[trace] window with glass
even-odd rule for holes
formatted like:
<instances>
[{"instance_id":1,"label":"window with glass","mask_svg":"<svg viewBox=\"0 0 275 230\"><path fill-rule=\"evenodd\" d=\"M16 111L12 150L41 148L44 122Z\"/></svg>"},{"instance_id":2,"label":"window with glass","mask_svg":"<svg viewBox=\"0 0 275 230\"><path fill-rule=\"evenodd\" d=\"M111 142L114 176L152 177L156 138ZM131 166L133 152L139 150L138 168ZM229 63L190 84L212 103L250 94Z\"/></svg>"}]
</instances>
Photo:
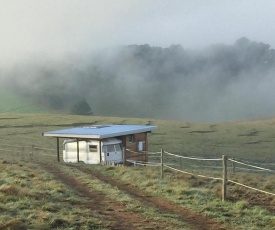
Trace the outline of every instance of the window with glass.
<instances>
[{"instance_id":1,"label":"window with glass","mask_svg":"<svg viewBox=\"0 0 275 230\"><path fill-rule=\"evenodd\" d=\"M128 138L128 142L132 143L133 141L134 143L134 135L129 135Z\"/></svg>"},{"instance_id":2,"label":"window with glass","mask_svg":"<svg viewBox=\"0 0 275 230\"><path fill-rule=\"evenodd\" d=\"M107 145L107 152L115 152L115 148L114 145Z\"/></svg>"},{"instance_id":3,"label":"window with glass","mask_svg":"<svg viewBox=\"0 0 275 230\"><path fill-rule=\"evenodd\" d=\"M89 151L92 152L97 152L97 145L89 145Z\"/></svg>"},{"instance_id":4,"label":"window with glass","mask_svg":"<svg viewBox=\"0 0 275 230\"><path fill-rule=\"evenodd\" d=\"M121 152L122 150L122 145L120 144L115 144L115 148L116 152Z\"/></svg>"},{"instance_id":5,"label":"window with glass","mask_svg":"<svg viewBox=\"0 0 275 230\"><path fill-rule=\"evenodd\" d=\"M143 141L139 141L138 144L138 151L140 152L144 150L144 146Z\"/></svg>"}]
</instances>

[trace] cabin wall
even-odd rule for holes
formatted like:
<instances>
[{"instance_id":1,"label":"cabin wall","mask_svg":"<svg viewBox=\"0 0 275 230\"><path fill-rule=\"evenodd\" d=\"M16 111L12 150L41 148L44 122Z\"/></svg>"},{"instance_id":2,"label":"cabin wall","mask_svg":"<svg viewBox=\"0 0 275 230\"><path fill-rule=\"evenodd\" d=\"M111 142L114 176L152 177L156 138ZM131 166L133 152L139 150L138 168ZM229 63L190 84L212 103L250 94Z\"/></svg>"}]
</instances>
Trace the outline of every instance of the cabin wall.
<instances>
[{"instance_id":1,"label":"cabin wall","mask_svg":"<svg viewBox=\"0 0 275 230\"><path fill-rule=\"evenodd\" d=\"M135 134L124 136L123 141L123 146L125 146L126 152L125 151L125 156L127 160L140 161L147 161L147 154L148 148L147 137L147 133L137 133L139 134Z\"/></svg>"}]
</instances>

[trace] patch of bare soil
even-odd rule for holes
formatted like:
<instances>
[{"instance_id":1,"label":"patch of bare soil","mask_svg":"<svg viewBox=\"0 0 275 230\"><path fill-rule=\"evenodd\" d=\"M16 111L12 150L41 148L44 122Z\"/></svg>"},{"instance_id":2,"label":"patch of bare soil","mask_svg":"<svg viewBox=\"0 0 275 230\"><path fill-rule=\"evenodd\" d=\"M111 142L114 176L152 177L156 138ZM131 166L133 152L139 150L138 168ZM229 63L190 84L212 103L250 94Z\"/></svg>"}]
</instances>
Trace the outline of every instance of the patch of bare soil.
<instances>
[{"instance_id":1,"label":"patch of bare soil","mask_svg":"<svg viewBox=\"0 0 275 230\"><path fill-rule=\"evenodd\" d=\"M91 169L83 168L77 166L64 164L69 167L73 167L98 179L115 187L137 199L145 205L149 205L153 206L158 209L162 213L175 214L179 216L179 218L189 225L192 228L196 230L203 230L228 229L228 227L225 227L223 223L219 223L211 219L200 213L195 212L189 209L184 208L171 203L164 199L156 197L151 196L145 192L137 189L130 185L106 176L101 173L95 171Z\"/></svg>"},{"instance_id":2,"label":"patch of bare soil","mask_svg":"<svg viewBox=\"0 0 275 230\"><path fill-rule=\"evenodd\" d=\"M85 185L76 180L74 177L63 172L58 166L39 163L43 168L50 173L54 174L54 176L65 184L70 188L86 199L88 198L88 203L84 205L92 210L90 211L96 212L102 219L102 225L107 228L117 230L140 229L179 229L179 226L174 226L173 224L157 220L154 220L149 218L145 218L137 213L133 213L125 211L125 204L111 199L103 194L92 190Z\"/></svg>"}]
</instances>

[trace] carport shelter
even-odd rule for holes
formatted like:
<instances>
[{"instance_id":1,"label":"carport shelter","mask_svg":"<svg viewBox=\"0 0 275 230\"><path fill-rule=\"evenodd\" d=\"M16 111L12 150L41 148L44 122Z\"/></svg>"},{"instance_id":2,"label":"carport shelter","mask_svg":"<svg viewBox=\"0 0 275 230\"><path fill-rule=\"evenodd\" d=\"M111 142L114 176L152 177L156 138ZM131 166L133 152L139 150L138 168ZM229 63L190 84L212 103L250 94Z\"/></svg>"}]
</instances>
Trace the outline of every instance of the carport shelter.
<instances>
[{"instance_id":1,"label":"carport shelter","mask_svg":"<svg viewBox=\"0 0 275 230\"><path fill-rule=\"evenodd\" d=\"M116 138L121 140L124 151L124 155L123 160L125 165L127 158L136 161L147 161L148 141L147 134L152 132L157 126L145 125L93 125L95 126L78 127L66 129L44 132L41 136L52 137L57 138L57 160L60 161L59 154L59 138L68 139L73 139L77 141L77 161L79 161L79 141L84 141L95 140L99 141L101 146L101 142L105 139L112 138Z\"/></svg>"}]
</instances>

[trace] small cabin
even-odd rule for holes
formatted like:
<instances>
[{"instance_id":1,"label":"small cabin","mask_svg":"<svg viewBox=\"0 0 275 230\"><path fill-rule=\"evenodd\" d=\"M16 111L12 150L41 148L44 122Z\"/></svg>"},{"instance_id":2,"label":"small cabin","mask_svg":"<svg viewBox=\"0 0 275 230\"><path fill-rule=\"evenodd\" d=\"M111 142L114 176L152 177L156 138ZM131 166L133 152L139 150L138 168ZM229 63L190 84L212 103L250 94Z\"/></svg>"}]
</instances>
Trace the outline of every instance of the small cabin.
<instances>
[{"instance_id":1,"label":"small cabin","mask_svg":"<svg viewBox=\"0 0 275 230\"><path fill-rule=\"evenodd\" d=\"M81 127L50 131L42 133L43 136L57 138L57 158L59 162L59 140L63 138L63 161L69 163L76 163L81 161L88 164L97 164L120 163L129 165L130 162L141 161L146 162L148 158L148 133L150 133L157 127L150 125L95 125L91 126Z\"/></svg>"}]
</instances>

